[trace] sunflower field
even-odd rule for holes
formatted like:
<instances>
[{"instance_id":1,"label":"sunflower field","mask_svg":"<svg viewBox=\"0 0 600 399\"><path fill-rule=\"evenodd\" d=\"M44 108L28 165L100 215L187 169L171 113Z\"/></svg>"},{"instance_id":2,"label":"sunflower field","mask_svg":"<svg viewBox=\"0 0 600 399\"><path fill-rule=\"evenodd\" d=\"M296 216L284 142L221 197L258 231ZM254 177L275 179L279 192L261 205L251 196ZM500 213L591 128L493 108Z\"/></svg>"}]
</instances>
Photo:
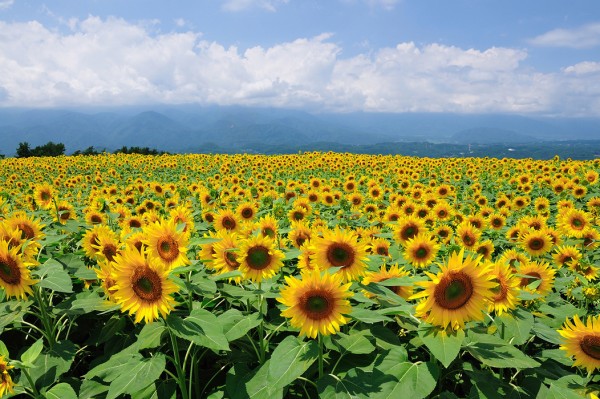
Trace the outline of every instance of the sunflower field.
<instances>
[{"instance_id":1,"label":"sunflower field","mask_svg":"<svg viewBox=\"0 0 600 399\"><path fill-rule=\"evenodd\" d=\"M600 182L600 161L509 159L439 159L330 153L305 153L290 155L112 155L14 159L0 159L0 397L61 398L260 398L597 398L600 387Z\"/></svg>"}]
</instances>

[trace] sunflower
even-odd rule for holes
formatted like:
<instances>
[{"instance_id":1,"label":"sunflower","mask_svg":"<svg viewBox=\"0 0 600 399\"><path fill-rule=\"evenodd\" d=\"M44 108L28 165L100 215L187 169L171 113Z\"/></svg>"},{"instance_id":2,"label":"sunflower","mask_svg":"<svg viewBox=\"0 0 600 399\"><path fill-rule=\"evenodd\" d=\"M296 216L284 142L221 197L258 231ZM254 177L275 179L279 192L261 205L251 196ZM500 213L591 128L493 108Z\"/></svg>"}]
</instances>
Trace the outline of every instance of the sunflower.
<instances>
[{"instance_id":1,"label":"sunflower","mask_svg":"<svg viewBox=\"0 0 600 399\"><path fill-rule=\"evenodd\" d=\"M110 300L114 300L115 282L113 275L113 270L112 263L106 260L98 261L99 268L95 268L94 270L98 278L101 282L101 286L105 294Z\"/></svg>"},{"instance_id":2,"label":"sunflower","mask_svg":"<svg viewBox=\"0 0 600 399\"><path fill-rule=\"evenodd\" d=\"M290 319L290 324L296 328L300 328L300 335L316 338L317 334L326 335L335 334L340 331L340 326L347 324L349 320L343 315L351 313L351 307L348 298L354 294L349 290L351 283L343 284L341 275L337 274L331 275L326 272L315 270L305 274L300 278L285 276L286 286L276 300L288 307L281 312L282 316Z\"/></svg>"},{"instance_id":3,"label":"sunflower","mask_svg":"<svg viewBox=\"0 0 600 399\"><path fill-rule=\"evenodd\" d=\"M519 266L518 273L523 276L518 278L520 279L519 285L522 290L526 290L530 292L536 293L543 297L551 291L554 283L554 276L556 272L548 263L542 262L530 261Z\"/></svg>"},{"instance_id":4,"label":"sunflower","mask_svg":"<svg viewBox=\"0 0 600 399\"><path fill-rule=\"evenodd\" d=\"M453 211L452 207L446 202L445 201L437 204L433 207L432 212L437 220L440 221L446 221L450 219L452 217Z\"/></svg>"},{"instance_id":5,"label":"sunflower","mask_svg":"<svg viewBox=\"0 0 600 399\"><path fill-rule=\"evenodd\" d=\"M285 256L282 251L276 249L275 241L269 237L259 236L255 236L243 241L239 248L237 262L240 264L239 269L242 273L243 277L259 283L263 280L271 277L275 275L283 265L283 259Z\"/></svg>"},{"instance_id":6,"label":"sunflower","mask_svg":"<svg viewBox=\"0 0 600 399\"><path fill-rule=\"evenodd\" d=\"M41 240L45 236L42 230L45 226L41 222L40 220L37 220L23 212L15 212L12 216L7 219L6 222L10 226L15 228L19 230L21 234L21 239L26 240L37 241Z\"/></svg>"},{"instance_id":7,"label":"sunflower","mask_svg":"<svg viewBox=\"0 0 600 399\"><path fill-rule=\"evenodd\" d=\"M590 214L582 210L578 209L569 209L563 213L559 214L558 219L558 223L559 227L563 230L566 235L577 238L581 238L585 230L591 226L591 222L592 218Z\"/></svg>"},{"instance_id":8,"label":"sunflower","mask_svg":"<svg viewBox=\"0 0 600 399\"><path fill-rule=\"evenodd\" d=\"M217 212L214 216L213 227L214 225L215 230L227 230L231 232L236 232L240 230L241 226L240 222L232 211L228 209L222 209Z\"/></svg>"},{"instance_id":9,"label":"sunflower","mask_svg":"<svg viewBox=\"0 0 600 399\"><path fill-rule=\"evenodd\" d=\"M167 316L174 307L175 302L171 295L178 291L177 287L168 277L170 269L155 258L148 257L130 247L117 256L113 265L114 291L113 295L116 302L121 305L121 311L135 316L135 324L143 320L147 323L159 318L159 311L163 318Z\"/></svg>"},{"instance_id":10,"label":"sunflower","mask_svg":"<svg viewBox=\"0 0 600 399\"><path fill-rule=\"evenodd\" d=\"M406 216L400 219L399 219L394 231L394 238L402 244L406 244L408 240L413 238L419 234L425 232L426 230L423 220L420 219L413 216Z\"/></svg>"},{"instance_id":11,"label":"sunflower","mask_svg":"<svg viewBox=\"0 0 600 399\"><path fill-rule=\"evenodd\" d=\"M52 186L48 184L43 184L36 187L34 191L34 198L36 203L40 207L44 209L50 209L53 204L54 194L54 190Z\"/></svg>"},{"instance_id":12,"label":"sunflower","mask_svg":"<svg viewBox=\"0 0 600 399\"><path fill-rule=\"evenodd\" d=\"M190 262L186 254L187 253L188 235L183 232L178 230L174 220L162 220L148 226L145 231L147 237L143 244L148 245L148 252L150 257L155 257L167 267L172 269L176 267L189 264Z\"/></svg>"},{"instance_id":13,"label":"sunflower","mask_svg":"<svg viewBox=\"0 0 600 399\"><path fill-rule=\"evenodd\" d=\"M111 236L114 241L118 241L116 235L108 226L104 225L94 225L93 227L85 232L81 241L81 244L84 250L85 256L91 259L96 258L98 254L98 250L97 248L100 244L99 237L104 235L107 236Z\"/></svg>"},{"instance_id":14,"label":"sunflower","mask_svg":"<svg viewBox=\"0 0 600 399\"><path fill-rule=\"evenodd\" d=\"M92 209L86 212L84 218L87 224L90 225L97 225L106 223L106 218L105 214L97 210Z\"/></svg>"},{"instance_id":15,"label":"sunflower","mask_svg":"<svg viewBox=\"0 0 600 399\"><path fill-rule=\"evenodd\" d=\"M305 220L306 217L308 212L307 211L304 207L300 206L294 206L288 213L288 218L291 223L298 222L304 220Z\"/></svg>"},{"instance_id":16,"label":"sunflower","mask_svg":"<svg viewBox=\"0 0 600 399\"><path fill-rule=\"evenodd\" d=\"M355 280L360 276L364 275L367 267L366 246L364 243L358 241L357 236L351 231L347 231L337 228L334 230L325 230L322 237L315 237L312 241L314 254L312 259L320 269L327 269L331 267L340 267L339 273L342 274L344 282Z\"/></svg>"},{"instance_id":17,"label":"sunflower","mask_svg":"<svg viewBox=\"0 0 600 399\"><path fill-rule=\"evenodd\" d=\"M237 256L239 244L239 235L235 233L224 232L221 240L213 244L212 249L214 252L212 265L218 274L223 274L238 270L241 264L237 260ZM239 284L242 279L241 275L229 280Z\"/></svg>"},{"instance_id":18,"label":"sunflower","mask_svg":"<svg viewBox=\"0 0 600 399\"><path fill-rule=\"evenodd\" d=\"M243 220L249 221L253 220L256 215L258 211L258 207L256 203L252 202L245 202L238 205L236 209L236 213L239 218Z\"/></svg>"},{"instance_id":19,"label":"sunflower","mask_svg":"<svg viewBox=\"0 0 600 399\"><path fill-rule=\"evenodd\" d=\"M302 222L293 222L291 227L292 227L288 234L288 238L291 242L294 247L298 248L302 247L304 243L310 240L312 236L312 230L308 227L306 223Z\"/></svg>"},{"instance_id":20,"label":"sunflower","mask_svg":"<svg viewBox=\"0 0 600 399\"><path fill-rule=\"evenodd\" d=\"M557 248L555 253L553 256L554 261L559 268L566 266L570 267L578 263L578 262L582 257L582 255L578 249L574 246L565 245Z\"/></svg>"},{"instance_id":21,"label":"sunflower","mask_svg":"<svg viewBox=\"0 0 600 399\"><path fill-rule=\"evenodd\" d=\"M54 220L62 224L66 224L69 219L76 219L76 214L73 205L66 201L60 201L57 205L57 215L54 215Z\"/></svg>"},{"instance_id":22,"label":"sunflower","mask_svg":"<svg viewBox=\"0 0 600 399\"><path fill-rule=\"evenodd\" d=\"M492 241L488 239L489 240L483 240L485 241L479 243L475 246L474 251L475 252L483 257L484 260L491 260L493 254L495 249L494 245Z\"/></svg>"},{"instance_id":23,"label":"sunflower","mask_svg":"<svg viewBox=\"0 0 600 399\"><path fill-rule=\"evenodd\" d=\"M505 262L509 264L513 270L516 270L517 265L521 265L529 262L530 260L527 255L520 252L515 249L508 249L501 254L498 259L500 262L505 263Z\"/></svg>"},{"instance_id":24,"label":"sunflower","mask_svg":"<svg viewBox=\"0 0 600 399\"><path fill-rule=\"evenodd\" d=\"M105 259L112 262L120 250L121 244L115 234L112 231L109 230L105 231L100 231L96 238L97 244L95 245L91 244L91 248L95 250L94 257L99 260Z\"/></svg>"},{"instance_id":25,"label":"sunflower","mask_svg":"<svg viewBox=\"0 0 600 399\"><path fill-rule=\"evenodd\" d=\"M278 231L278 221L271 215L265 215L255 224L255 228L258 229L259 233L264 236L274 239L277 237Z\"/></svg>"},{"instance_id":26,"label":"sunflower","mask_svg":"<svg viewBox=\"0 0 600 399\"><path fill-rule=\"evenodd\" d=\"M464 328L465 322L473 320L483 320L484 316L483 311L487 309L488 304L494 296L493 288L497 285L492 281L494 276L491 272L491 264L480 265L481 257L473 258L469 255L464 259L464 248L458 253L453 253L449 258L447 264L440 264L441 271L436 275L425 271L431 281L423 282L417 282L416 284L426 289L410 297L409 299L423 298L416 307L416 316L431 324L445 328L450 327L455 330Z\"/></svg>"},{"instance_id":27,"label":"sunflower","mask_svg":"<svg viewBox=\"0 0 600 399\"><path fill-rule=\"evenodd\" d=\"M596 369L600 369L600 316L593 317L589 316L585 324L580 319L576 314L571 322L568 318L562 328L557 331L563 338L563 343L559 349L566 351L568 357L574 357L574 361L573 366L584 366L591 375Z\"/></svg>"},{"instance_id":28,"label":"sunflower","mask_svg":"<svg viewBox=\"0 0 600 399\"><path fill-rule=\"evenodd\" d=\"M451 227L445 224L441 224L437 226L436 226L433 232L436 237L440 243L447 244L449 243L452 238L453 234L453 231Z\"/></svg>"},{"instance_id":29,"label":"sunflower","mask_svg":"<svg viewBox=\"0 0 600 399\"><path fill-rule=\"evenodd\" d=\"M9 248L7 241L0 241L0 287L2 287L8 297L18 297L23 299L32 294L31 286L36 282L30 278L30 270L26 267L31 264L23 261L22 257L19 253L19 247Z\"/></svg>"},{"instance_id":30,"label":"sunflower","mask_svg":"<svg viewBox=\"0 0 600 399\"><path fill-rule=\"evenodd\" d=\"M489 312L495 311L498 316L505 312L515 309L519 301L518 297L519 289L519 281L512 272L510 264L499 262L493 264L492 273L494 277L493 281L497 282L498 286L492 289L494 294L488 308Z\"/></svg>"},{"instance_id":31,"label":"sunflower","mask_svg":"<svg viewBox=\"0 0 600 399\"><path fill-rule=\"evenodd\" d=\"M456 232L456 236L457 244L466 249L474 250L477 245L479 240L481 236L481 231L474 226L468 222L463 222L457 227Z\"/></svg>"},{"instance_id":32,"label":"sunflower","mask_svg":"<svg viewBox=\"0 0 600 399\"><path fill-rule=\"evenodd\" d=\"M428 266L435 258L440 248L440 246L432 236L426 233L422 233L408 240L405 245L403 257L410 262L413 266L422 268Z\"/></svg>"},{"instance_id":33,"label":"sunflower","mask_svg":"<svg viewBox=\"0 0 600 399\"><path fill-rule=\"evenodd\" d=\"M405 277L411 274L403 268L398 266L398 264L394 264L388 270L385 264L381 266L380 271L374 272L367 272L361 282L363 285L367 285L373 282L374 283L381 282L389 279ZM386 286L396 294L407 300L413 293L413 289L412 285L399 285L395 286ZM370 298L376 297L376 294L363 290L364 295Z\"/></svg>"},{"instance_id":34,"label":"sunflower","mask_svg":"<svg viewBox=\"0 0 600 399\"><path fill-rule=\"evenodd\" d=\"M531 229L522 234L520 239L520 243L524 250L531 256L539 256L543 255L551 250L553 246L552 240L550 236L544 232Z\"/></svg>"},{"instance_id":35,"label":"sunflower","mask_svg":"<svg viewBox=\"0 0 600 399\"><path fill-rule=\"evenodd\" d=\"M8 393L10 394L14 393L13 386L14 388L14 383L8 371L14 367L10 366L4 356L0 355L0 398L4 396L4 395Z\"/></svg>"},{"instance_id":36,"label":"sunflower","mask_svg":"<svg viewBox=\"0 0 600 399\"><path fill-rule=\"evenodd\" d=\"M301 273L304 273L308 271L316 270L320 270L318 266L310 259L314 257L314 253L310 241L305 241L300 247L300 254L298 257L298 263L297 265Z\"/></svg>"},{"instance_id":37,"label":"sunflower","mask_svg":"<svg viewBox=\"0 0 600 399\"><path fill-rule=\"evenodd\" d=\"M169 210L169 216L174 222L176 226L183 225L183 232L189 237L194 229L194 221L191 210L187 206L183 205L179 205Z\"/></svg>"},{"instance_id":38,"label":"sunflower","mask_svg":"<svg viewBox=\"0 0 600 399\"><path fill-rule=\"evenodd\" d=\"M380 237L375 237L377 238L372 238L366 248L369 253L376 255L385 256L389 256L390 243L387 239Z\"/></svg>"}]
</instances>

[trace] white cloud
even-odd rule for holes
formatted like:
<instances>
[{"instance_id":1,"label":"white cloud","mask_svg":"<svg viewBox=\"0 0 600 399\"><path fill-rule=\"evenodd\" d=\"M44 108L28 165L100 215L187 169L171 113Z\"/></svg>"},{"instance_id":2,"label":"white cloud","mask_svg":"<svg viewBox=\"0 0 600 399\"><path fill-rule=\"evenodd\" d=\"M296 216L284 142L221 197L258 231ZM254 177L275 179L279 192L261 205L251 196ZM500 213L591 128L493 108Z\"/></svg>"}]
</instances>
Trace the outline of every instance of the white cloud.
<instances>
[{"instance_id":1,"label":"white cloud","mask_svg":"<svg viewBox=\"0 0 600 399\"><path fill-rule=\"evenodd\" d=\"M236 12L242 11L253 8L261 8L272 12L276 11L278 5L287 3L290 0L224 0L222 6L223 9L227 11Z\"/></svg>"},{"instance_id":2,"label":"white cloud","mask_svg":"<svg viewBox=\"0 0 600 399\"><path fill-rule=\"evenodd\" d=\"M585 61L565 68L564 69L565 74L583 75L596 73L600 73L600 62Z\"/></svg>"},{"instance_id":3,"label":"white cloud","mask_svg":"<svg viewBox=\"0 0 600 399\"><path fill-rule=\"evenodd\" d=\"M0 0L0 10L9 8L14 4L14 0Z\"/></svg>"},{"instance_id":4,"label":"white cloud","mask_svg":"<svg viewBox=\"0 0 600 399\"><path fill-rule=\"evenodd\" d=\"M234 104L308 108L321 110L406 112L415 111L551 113L593 115L600 116L600 83L593 83L589 77L600 69L597 62L580 63L553 73L543 73L523 67L527 51L512 48L466 49L433 43L421 46L408 42L350 57L343 57L343 50L329 33L266 47L239 48L205 40L196 31L156 33L153 23L133 24L121 19L89 17L82 20L69 20L67 33L47 28L38 22L18 23L0 22L0 106L121 105L147 103L173 103Z\"/></svg>"},{"instance_id":5,"label":"white cloud","mask_svg":"<svg viewBox=\"0 0 600 399\"><path fill-rule=\"evenodd\" d=\"M600 45L600 22L586 25L572 29L558 29L552 30L529 40L530 43L537 46L550 47L586 48L592 48Z\"/></svg>"}]
</instances>

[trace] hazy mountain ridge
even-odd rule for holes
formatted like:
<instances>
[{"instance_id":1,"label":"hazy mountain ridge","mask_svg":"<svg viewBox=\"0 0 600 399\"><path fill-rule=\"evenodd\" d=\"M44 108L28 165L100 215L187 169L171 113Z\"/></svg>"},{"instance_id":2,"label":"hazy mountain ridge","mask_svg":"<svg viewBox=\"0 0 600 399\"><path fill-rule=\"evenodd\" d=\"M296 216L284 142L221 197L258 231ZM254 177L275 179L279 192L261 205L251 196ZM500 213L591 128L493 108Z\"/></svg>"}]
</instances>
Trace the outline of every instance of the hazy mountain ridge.
<instances>
[{"instance_id":1,"label":"hazy mountain ridge","mask_svg":"<svg viewBox=\"0 0 600 399\"><path fill-rule=\"evenodd\" d=\"M0 109L0 153L12 155L20 142L26 141L35 146L51 141L64 143L68 153L92 146L101 149L113 150L125 146L140 146L175 152L189 152L211 143L228 151L253 147L258 143L270 146L295 147L321 142L337 143L346 146L415 141L464 144L525 143L539 141L600 139L600 119L552 118L537 118L514 115L472 115L432 113L396 114L374 113L326 114L312 114L302 111L289 109L206 106L184 106L133 107L127 108L73 110L49 109Z\"/></svg>"}]
</instances>

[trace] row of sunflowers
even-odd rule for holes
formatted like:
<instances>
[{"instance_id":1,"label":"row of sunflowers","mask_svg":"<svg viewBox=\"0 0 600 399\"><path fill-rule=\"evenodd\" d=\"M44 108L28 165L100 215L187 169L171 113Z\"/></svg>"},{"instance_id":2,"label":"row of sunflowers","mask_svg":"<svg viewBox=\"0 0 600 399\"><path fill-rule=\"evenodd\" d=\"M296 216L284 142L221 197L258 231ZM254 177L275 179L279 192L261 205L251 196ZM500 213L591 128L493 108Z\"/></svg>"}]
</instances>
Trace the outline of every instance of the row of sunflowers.
<instances>
[{"instance_id":1,"label":"row of sunflowers","mask_svg":"<svg viewBox=\"0 0 600 399\"><path fill-rule=\"evenodd\" d=\"M0 160L0 397L22 395L34 398L278 398L388 398L392 397L479 398L596 398L600 389L600 276L600 160L439 159L330 153L306 153L294 155L110 155Z\"/></svg>"}]
</instances>

